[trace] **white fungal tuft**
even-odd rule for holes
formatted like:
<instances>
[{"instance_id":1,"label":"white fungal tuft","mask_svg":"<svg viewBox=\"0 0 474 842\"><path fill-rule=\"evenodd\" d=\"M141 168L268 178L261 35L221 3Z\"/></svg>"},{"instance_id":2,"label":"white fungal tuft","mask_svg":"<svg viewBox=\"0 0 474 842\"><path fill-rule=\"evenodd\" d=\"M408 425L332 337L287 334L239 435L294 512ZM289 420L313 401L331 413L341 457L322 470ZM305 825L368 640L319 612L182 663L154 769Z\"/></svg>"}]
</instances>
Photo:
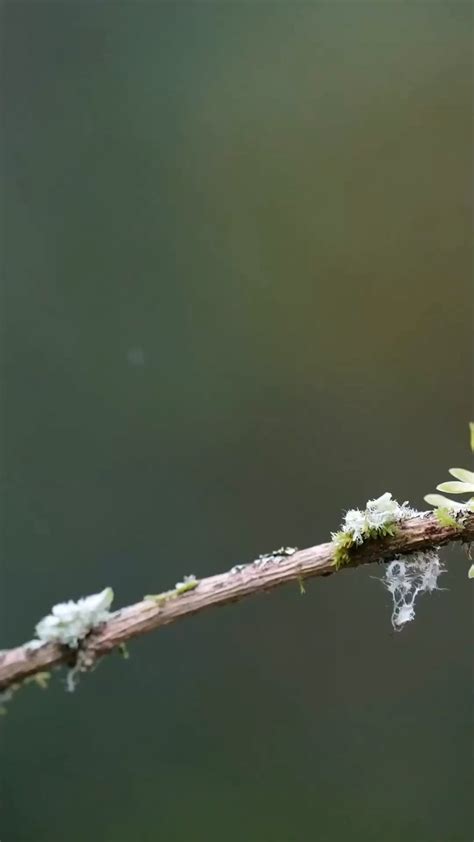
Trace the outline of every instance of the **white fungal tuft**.
<instances>
[{"instance_id":1,"label":"white fungal tuft","mask_svg":"<svg viewBox=\"0 0 474 842\"><path fill-rule=\"evenodd\" d=\"M58 604L53 607L51 613L42 619L36 626L36 635L40 644L52 642L68 646L74 649L78 647L80 641L94 628L107 620L110 616L109 609L113 599L113 590L109 587L99 593L80 599L76 602L71 600L67 602Z\"/></svg>"},{"instance_id":2,"label":"white fungal tuft","mask_svg":"<svg viewBox=\"0 0 474 842\"><path fill-rule=\"evenodd\" d=\"M351 509L346 513L342 527L342 531L349 534L356 545L361 545L365 539L390 534L390 528L397 523L420 514L417 510L410 508L407 502L400 504L393 499L390 492L386 492L379 497L368 501L365 510Z\"/></svg>"}]
</instances>

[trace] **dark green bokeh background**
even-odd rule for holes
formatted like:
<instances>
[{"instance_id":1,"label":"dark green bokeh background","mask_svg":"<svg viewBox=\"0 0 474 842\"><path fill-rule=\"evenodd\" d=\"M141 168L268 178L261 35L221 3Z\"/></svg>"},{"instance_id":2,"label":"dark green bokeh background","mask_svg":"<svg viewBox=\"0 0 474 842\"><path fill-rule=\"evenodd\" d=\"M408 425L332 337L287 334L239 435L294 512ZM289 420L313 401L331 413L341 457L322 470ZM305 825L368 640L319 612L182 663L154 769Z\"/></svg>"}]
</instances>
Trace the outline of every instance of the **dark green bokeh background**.
<instances>
[{"instance_id":1,"label":"dark green bokeh background","mask_svg":"<svg viewBox=\"0 0 474 842\"><path fill-rule=\"evenodd\" d=\"M388 490L418 506L452 465L468 464L472 255L471 123L473 7L470 2L270 3L11 2L2 6L4 286L2 314L2 646L29 639L35 623L55 602L113 585L118 606L174 584L183 574L210 575L285 543L304 546L325 540L345 509ZM470 597L465 556L457 548L447 553L446 591L420 601L417 621L398 636L390 628L390 605L374 567L308 583L304 599L294 587L185 621L132 644L129 662L112 656L70 696L58 675L46 694L33 687L19 694L2 724L2 842L314 842L469 842L472 838Z\"/></svg>"}]
</instances>

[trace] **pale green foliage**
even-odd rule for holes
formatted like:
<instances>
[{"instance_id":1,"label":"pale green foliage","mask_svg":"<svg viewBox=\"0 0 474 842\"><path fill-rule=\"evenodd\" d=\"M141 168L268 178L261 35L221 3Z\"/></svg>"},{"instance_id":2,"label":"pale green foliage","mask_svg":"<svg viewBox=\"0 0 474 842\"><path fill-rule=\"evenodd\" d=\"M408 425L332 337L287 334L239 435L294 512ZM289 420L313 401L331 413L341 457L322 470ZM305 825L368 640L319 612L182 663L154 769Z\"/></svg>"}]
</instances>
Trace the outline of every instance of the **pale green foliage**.
<instances>
[{"instance_id":1,"label":"pale green foliage","mask_svg":"<svg viewBox=\"0 0 474 842\"><path fill-rule=\"evenodd\" d=\"M424 497L425 501L436 508L436 515L441 525L459 525L459 520L463 514L474 511L474 495L466 501L461 503L439 494L429 494ZM437 490L451 494L474 494L474 472L463 468L452 468L448 471L455 479L455 481L448 481L437 485ZM474 422L470 422L470 441L471 449L474 453ZM474 565L471 565L468 576L474 579Z\"/></svg>"},{"instance_id":2,"label":"pale green foliage","mask_svg":"<svg viewBox=\"0 0 474 842\"><path fill-rule=\"evenodd\" d=\"M198 585L199 581L193 573L191 575L183 577L183 581L176 583L175 588L172 590L166 591L159 594L151 594L143 596L145 600L153 601L160 605L161 605L168 601L195 589Z\"/></svg>"},{"instance_id":3,"label":"pale green foliage","mask_svg":"<svg viewBox=\"0 0 474 842\"><path fill-rule=\"evenodd\" d=\"M175 588L177 594L181 595L187 592L195 589L199 583L194 574L190 574L192 575L184 576L183 581L176 583Z\"/></svg>"},{"instance_id":4,"label":"pale green foliage","mask_svg":"<svg viewBox=\"0 0 474 842\"><path fill-rule=\"evenodd\" d=\"M457 481L448 481L437 485L437 490L451 494L474 494L474 472L463 468L452 468L448 471ZM429 494L424 499L432 506L446 508L451 511L474 511L474 497L463 503L451 500L443 495ZM470 422L470 437L471 449L474 453L474 422Z\"/></svg>"},{"instance_id":5,"label":"pale green foliage","mask_svg":"<svg viewBox=\"0 0 474 842\"><path fill-rule=\"evenodd\" d=\"M450 481L442 483L437 486L437 489L441 491L453 494L457 494L474 493L474 473L466 469L458 468L450 468L449 473L460 481Z\"/></svg>"},{"instance_id":6,"label":"pale green foliage","mask_svg":"<svg viewBox=\"0 0 474 842\"><path fill-rule=\"evenodd\" d=\"M465 504L453 500L441 494L429 494L424 496L424 500L432 506L436 508L444 508L451 512L462 512L466 510Z\"/></svg>"}]
</instances>

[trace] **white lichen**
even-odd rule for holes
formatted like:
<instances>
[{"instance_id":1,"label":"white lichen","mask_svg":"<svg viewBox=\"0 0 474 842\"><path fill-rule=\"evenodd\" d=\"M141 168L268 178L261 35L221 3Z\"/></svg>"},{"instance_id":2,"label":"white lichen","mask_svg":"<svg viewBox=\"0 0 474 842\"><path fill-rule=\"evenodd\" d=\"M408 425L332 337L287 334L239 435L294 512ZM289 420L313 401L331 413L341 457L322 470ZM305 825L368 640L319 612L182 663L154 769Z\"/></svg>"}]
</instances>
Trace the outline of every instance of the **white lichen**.
<instances>
[{"instance_id":1,"label":"white lichen","mask_svg":"<svg viewBox=\"0 0 474 842\"><path fill-rule=\"evenodd\" d=\"M406 623L412 621L415 616L415 601L419 594L432 592L439 589L438 584L438 577L445 571L436 549L424 552L416 552L408 556L399 556L387 566L382 582L392 596L393 606L391 621L394 629L400 631Z\"/></svg>"},{"instance_id":2,"label":"white lichen","mask_svg":"<svg viewBox=\"0 0 474 842\"><path fill-rule=\"evenodd\" d=\"M269 553L262 554L256 559L252 563L254 567L264 567L270 563L274 563L279 564L280 562L293 555L297 552L297 547L283 546Z\"/></svg>"},{"instance_id":3,"label":"white lichen","mask_svg":"<svg viewBox=\"0 0 474 842\"><path fill-rule=\"evenodd\" d=\"M107 620L110 616L109 609L113 599L113 590L109 587L99 593L80 599L76 602L71 600L54 606L50 614L44 617L36 626L37 646L52 642L68 646L76 650L80 642L90 631Z\"/></svg>"},{"instance_id":4,"label":"white lichen","mask_svg":"<svg viewBox=\"0 0 474 842\"><path fill-rule=\"evenodd\" d=\"M415 552L411 555L399 556L387 566L383 580L384 585L391 595L393 600L392 625L396 630L400 630L415 617L415 602L419 594L431 592L438 589L438 577L444 570L440 562L437 551L430 550L425 552ZM336 567L349 561L351 548L360 545L367 540L395 535L398 524L410 518L419 517L423 514L410 507L407 502L400 504L392 498L391 493L386 492L379 497L368 501L364 510L352 509L347 512L340 531L333 534L334 560Z\"/></svg>"},{"instance_id":5,"label":"white lichen","mask_svg":"<svg viewBox=\"0 0 474 842\"><path fill-rule=\"evenodd\" d=\"M365 539L372 538L389 534L391 529L396 523L418 515L417 511L409 507L408 502L401 504L394 500L390 492L386 492L379 497L368 501L365 510L352 509L347 512L344 519L341 531L350 535L356 545L362 544Z\"/></svg>"},{"instance_id":6,"label":"white lichen","mask_svg":"<svg viewBox=\"0 0 474 842\"><path fill-rule=\"evenodd\" d=\"M251 567L258 568L262 568L270 564L278 564L295 554L298 550L298 547L288 546L282 546L268 553L260 554L253 562L242 564L235 564L230 570L231 574L239 573L246 569Z\"/></svg>"},{"instance_id":7,"label":"white lichen","mask_svg":"<svg viewBox=\"0 0 474 842\"><path fill-rule=\"evenodd\" d=\"M341 531L350 535L353 539L354 543L359 544L363 542L365 533L367 529L367 522L365 512L358 509L350 509L345 515Z\"/></svg>"},{"instance_id":8,"label":"white lichen","mask_svg":"<svg viewBox=\"0 0 474 842\"><path fill-rule=\"evenodd\" d=\"M242 572L242 571L248 567L248 564L236 564L230 569L230 573L233 574Z\"/></svg>"}]
</instances>

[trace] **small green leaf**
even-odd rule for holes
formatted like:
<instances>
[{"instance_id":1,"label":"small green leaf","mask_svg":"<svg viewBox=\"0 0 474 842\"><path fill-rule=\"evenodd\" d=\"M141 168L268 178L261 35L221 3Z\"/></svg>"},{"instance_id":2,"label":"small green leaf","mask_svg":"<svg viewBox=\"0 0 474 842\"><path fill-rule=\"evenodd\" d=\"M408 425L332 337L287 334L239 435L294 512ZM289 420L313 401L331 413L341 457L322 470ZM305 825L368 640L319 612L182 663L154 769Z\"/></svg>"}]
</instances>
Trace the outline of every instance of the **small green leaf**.
<instances>
[{"instance_id":1,"label":"small green leaf","mask_svg":"<svg viewBox=\"0 0 474 842\"><path fill-rule=\"evenodd\" d=\"M452 481L448 481L437 485L437 489L441 491L453 494L460 494L474 492L474 484L461 482Z\"/></svg>"},{"instance_id":2,"label":"small green leaf","mask_svg":"<svg viewBox=\"0 0 474 842\"><path fill-rule=\"evenodd\" d=\"M193 590L198 586L199 582L193 574L189 576L185 576L183 581L177 583L175 587L175 591L177 595L181 595Z\"/></svg>"},{"instance_id":3,"label":"small green leaf","mask_svg":"<svg viewBox=\"0 0 474 842\"><path fill-rule=\"evenodd\" d=\"M474 579L474 564L470 566L468 573L468 578L473 579Z\"/></svg>"},{"instance_id":4,"label":"small green leaf","mask_svg":"<svg viewBox=\"0 0 474 842\"><path fill-rule=\"evenodd\" d=\"M474 472L461 468L450 468L449 473L457 479L462 481L463 483L467 483L474 484Z\"/></svg>"},{"instance_id":5,"label":"small green leaf","mask_svg":"<svg viewBox=\"0 0 474 842\"><path fill-rule=\"evenodd\" d=\"M175 596L176 596L176 593L173 589L172 591L168 591L157 594L147 594L142 598L147 601L152 601L156 603L161 606L162 605Z\"/></svg>"},{"instance_id":6,"label":"small green leaf","mask_svg":"<svg viewBox=\"0 0 474 842\"><path fill-rule=\"evenodd\" d=\"M424 499L430 506L446 508L449 510L455 510L463 508L463 504L452 500L447 497L441 495L435 494L429 494L424 497Z\"/></svg>"}]
</instances>

